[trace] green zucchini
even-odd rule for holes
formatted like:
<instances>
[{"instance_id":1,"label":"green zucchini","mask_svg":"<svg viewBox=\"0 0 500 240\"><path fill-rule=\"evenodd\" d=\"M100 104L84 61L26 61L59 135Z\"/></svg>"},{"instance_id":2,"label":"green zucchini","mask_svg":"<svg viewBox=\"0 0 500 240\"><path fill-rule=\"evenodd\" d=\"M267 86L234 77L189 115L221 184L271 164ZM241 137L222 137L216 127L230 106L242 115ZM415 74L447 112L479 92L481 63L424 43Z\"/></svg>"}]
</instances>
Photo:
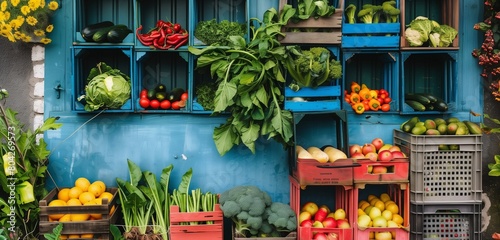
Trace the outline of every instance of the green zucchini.
<instances>
[{"instance_id":1,"label":"green zucchini","mask_svg":"<svg viewBox=\"0 0 500 240\"><path fill-rule=\"evenodd\" d=\"M423 105L430 104L431 102L430 100L422 95L418 94L411 93L407 93L406 95L405 93L405 100L417 101Z\"/></svg>"},{"instance_id":2,"label":"green zucchini","mask_svg":"<svg viewBox=\"0 0 500 240\"><path fill-rule=\"evenodd\" d=\"M111 29L107 34L107 41L111 43L121 43L127 37L129 33L132 33L132 30L125 26L126 27L116 27Z\"/></svg>"},{"instance_id":3,"label":"green zucchini","mask_svg":"<svg viewBox=\"0 0 500 240\"><path fill-rule=\"evenodd\" d=\"M405 100L406 105L407 104L416 111L424 111L426 110L425 106L421 103L417 101L411 100Z\"/></svg>"},{"instance_id":4,"label":"green zucchini","mask_svg":"<svg viewBox=\"0 0 500 240\"><path fill-rule=\"evenodd\" d=\"M81 32L80 32L83 39L88 42L93 42L93 35L99 30L103 28L108 27L114 26L114 23L110 21L105 21L101 22L89 25L82 29Z\"/></svg>"},{"instance_id":5,"label":"green zucchini","mask_svg":"<svg viewBox=\"0 0 500 240\"><path fill-rule=\"evenodd\" d=\"M173 89L172 89L169 96L169 100L172 101L179 101L181 99L181 95L185 92L184 89L180 88L175 88Z\"/></svg>"},{"instance_id":6,"label":"green zucchini","mask_svg":"<svg viewBox=\"0 0 500 240\"><path fill-rule=\"evenodd\" d=\"M434 103L433 104L434 108L436 111L445 112L448 110L448 106L447 103L446 103L441 99L436 99L438 100Z\"/></svg>"},{"instance_id":7,"label":"green zucchini","mask_svg":"<svg viewBox=\"0 0 500 240\"><path fill-rule=\"evenodd\" d=\"M417 93L415 94L420 95L428 99L429 99L430 103L434 103L438 101L438 98L435 96L431 94L425 93Z\"/></svg>"},{"instance_id":8,"label":"green zucchini","mask_svg":"<svg viewBox=\"0 0 500 240\"><path fill-rule=\"evenodd\" d=\"M118 25L111 26L109 27L105 27L100 29L94 33L93 38L94 42L102 43L107 41L107 33L111 30L115 28L129 28L125 25L120 24Z\"/></svg>"}]
</instances>

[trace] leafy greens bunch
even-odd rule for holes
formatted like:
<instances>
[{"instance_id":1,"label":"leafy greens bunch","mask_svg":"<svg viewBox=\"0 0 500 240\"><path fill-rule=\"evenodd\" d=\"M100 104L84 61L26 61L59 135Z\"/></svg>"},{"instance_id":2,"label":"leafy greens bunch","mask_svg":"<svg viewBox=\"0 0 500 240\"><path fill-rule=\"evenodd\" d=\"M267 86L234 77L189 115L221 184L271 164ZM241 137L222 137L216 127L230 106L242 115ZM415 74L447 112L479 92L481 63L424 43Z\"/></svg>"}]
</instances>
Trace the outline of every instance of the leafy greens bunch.
<instances>
[{"instance_id":1,"label":"leafy greens bunch","mask_svg":"<svg viewBox=\"0 0 500 240\"><path fill-rule=\"evenodd\" d=\"M427 17L420 16L412 20L408 26L405 31L405 39L409 42L410 46L425 46L427 45L431 47L448 47L451 45L458 34L458 31L449 25L441 24L433 20L427 18Z\"/></svg>"},{"instance_id":2,"label":"leafy greens bunch","mask_svg":"<svg viewBox=\"0 0 500 240\"><path fill-rule=\"evenodd\" d=\"M306 20L312 17L316 19L323 17L328 17L334 14L336 10L334 6L330 5L329 0L299 0L297 4L296 13L293 17L291 21L297 22L302 20Z\"/></svg>"},{"instance_id":3,"label":"leafy greens bunch","mask_svg":"<svg viewBox=\"0 0 500 240\"><path fill-rule=\"evenodd\" d=\"M246 24L242 24L237 22L233 22L228 20L223 20L219 22L215 19L204 21L198 22L194 32L194 36L205 44L208 45L219 45L224 46L229 44L228 36L244 36L247 31L246 28Z\"/></svg>"},{"instance_id":4,"label":"leafy greens bunch","mask_svg":"<svg viewBox=\"0 0 500 240\"><path fill-rule=\"evenodd\" d=\"M101 109L117 109L124 105L131 97L131 85L130 77L122 72L118 69L114 69L103 62L99 62L97 66L91 69L88 78L87 77L88 82L85 88L85 95L79 96L78 101L85 103L84 109L89 112Z\"/></svg>"},{"instance_id":5,"label":"leafy greens bunch","mask_svg":"<svg viewBox=\"0 0 500 240\"><path fill-rule=\"evenodd\" d=\"M251 40L247 43L242 36L229 36L229 44L225 46L217 46L213 45L200 49L191 46L187 49L193 54L197 56L197 68L210 67L211 76L216 80L218 85L214 102L213 114L219 114L225 112L231 113L225 123L214 129L213 137L217 149L220 155L224 155L235 145L242 143L255 154L255 141L261 136L272 138L286 146L291 144L293 133L291 112L286 110L282 109L284 98L282 91L285 80L283 72L284 68L283 63L285 59L290 57L286 47L281 45L277 36L283 36L281 29L295 13L295 11L283 11L279 15L276 9L272 8L265 12L262 21L255 18L250 20L258 22L259 27L251 26ZM289 4L284 9L292 8Z\"/></svg>"},{"instance_id":6,"label":"leafy greens bunch","mask_svg":"<svg viewBox=\"0 0 500 240\"><path fill-rule=\"evenodd\" d=\"M312 47L307 50L301 50L299 47L295 46L289 48L294 57L286 59L285 65L288 72L294 81L290 86L293 90L298 90L302 87L310 87L315 88L323 84L330 79L339 79L342 75L342 67L339 61L334 59L329 49L322 47Z\"/></svg>"}]
</instances>

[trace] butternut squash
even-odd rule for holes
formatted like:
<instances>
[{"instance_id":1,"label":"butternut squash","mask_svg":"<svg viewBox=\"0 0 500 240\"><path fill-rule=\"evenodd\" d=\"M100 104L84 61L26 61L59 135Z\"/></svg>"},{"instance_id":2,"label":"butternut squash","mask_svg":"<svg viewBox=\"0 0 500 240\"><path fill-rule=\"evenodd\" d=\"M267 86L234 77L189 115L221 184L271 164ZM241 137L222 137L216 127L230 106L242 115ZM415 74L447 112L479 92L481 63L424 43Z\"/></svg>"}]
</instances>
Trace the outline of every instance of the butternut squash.
<instances>
[{"instance_id":1,"label":"butternut squash","mask_svg":"<svg viewBox=\"0 0 500 240\"><path fill-rule=\"evenodd\" d=\"M296 148L296 153L299 159L314 159L312 155L305 149L301 146L297 145Z\"/></svg>"},{"instance_id":2,"label":"butternut squash","mask_svg":"<svg viewBox=\"0 0 500 240\"><path fill-rule=\"evenodd\" d=\"M329 146L325 148L324 151L329 157L329 162L334 162L339 159L346 159L347 157L347 155L342 151L333 147Z\"/></svg>"},{"instance_id":3,"label":"butternut squash","mask_svg":"<svg viewBox=\"0 0 500 240\"><path fill-rule=\"evenodd\" d=\"M314 159L321 163L325 163L328 162L329 158L329 156L319 148L317 147L310 147L306 150L312 155L313 159Z\"/></svg>"}]
</instances>

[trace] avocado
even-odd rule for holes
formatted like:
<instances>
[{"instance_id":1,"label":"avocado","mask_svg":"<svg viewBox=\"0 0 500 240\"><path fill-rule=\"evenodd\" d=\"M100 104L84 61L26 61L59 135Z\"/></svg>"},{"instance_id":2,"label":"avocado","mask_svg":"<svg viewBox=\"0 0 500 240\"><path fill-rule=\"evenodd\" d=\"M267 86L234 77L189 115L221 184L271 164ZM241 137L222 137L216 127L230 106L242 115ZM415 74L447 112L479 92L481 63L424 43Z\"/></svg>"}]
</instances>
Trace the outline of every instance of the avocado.
<instances>
[{"instance_id":1,"label":"avocado","mask_svg":"<svg viewBox=\"0 0 500 240\"><path fill-rule=\"evenodd\" d=\"M178 101L181 99L181 95L185 92L184 89L180 88L176 88L172 89L169 95L168 101L169 99L171 102Z\"/></svg>"},{"instance_id":2,"label":"avocado","mask_svg":"<svg viewBox=\"0 0 500 240\"><path fill-rule=\"evenodd\" d=\"M167 90L166 86L164 84L160 83L156 86L155 91L158 92L166 92Z\"/></svg>"}]
</instances>

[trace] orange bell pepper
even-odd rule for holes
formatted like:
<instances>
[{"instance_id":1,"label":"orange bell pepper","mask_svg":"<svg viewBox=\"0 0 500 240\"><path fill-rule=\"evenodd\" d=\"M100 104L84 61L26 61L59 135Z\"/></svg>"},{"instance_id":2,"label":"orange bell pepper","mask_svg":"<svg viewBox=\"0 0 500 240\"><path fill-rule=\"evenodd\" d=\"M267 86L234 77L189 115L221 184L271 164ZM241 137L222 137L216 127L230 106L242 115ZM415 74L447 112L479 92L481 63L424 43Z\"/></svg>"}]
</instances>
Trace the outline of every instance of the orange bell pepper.
<instances>
[{"instance_id":1,"label":"orange bell pepper","mask_svg":"<svg viewBox=\"0 0 500 240\"><path fill-rule=\"evenodd\" d=\"M351 97L349 98L351 103L357 103L361 102L361 98L359 94L355 93L353 93L349 96Z\"/></svg>"},{"instance_id":2,"label":"orange bell pepper","mask_svg":"<svg viewBox=\"0 0 500 240\"><path fill-rule=\"evenodd\" d=\"M372 99L377 99L378 98L378 94L376 90L370 90L369 92L371 100Z\"/></svg>"},{"instance_id":3,"label":"orange bell pepper","mask_svg":"<svg viewBox=\"0 0 500 240\"><path fill-rule=\"evenodd\" d=\"M360 98L364 100L367 99L371 99L370 91L371 90L367 88L363 88L359 91L358 95L359 93Z\"/></svg>"},{"instance_id":4,"label":"orange bell pepper","mask_svg":"<svg viewBox=\"0 0 500 240\"><path fill-rule=\"evenodd\" d=\"M352 109L358 114L362 114L365 110L364 104L361 102L357 103L356 103L352 105Z\"/></svg>"},{"instance_id":5,"label":"orange bell pepper","mask_svg":"<svg viewBox=\"0 0 500 240\"><path fill-rule=\"evenodd\" d=\"M371 99L369 102L369 104L370 110L377 111L381 108L381 103L376 99Z\"/></svg>"},{"instance_id":6,"label":"orange bell pepper","mask_svg":"<svg viewBox=\"0 0 500 240\"><path fill-rule=\"evenodd\" d=\"M353 93L357 93L361 90L361 86L357 83L356 82L352 82L351 85L351 90Z\"/></svg>"}]
</instances>

